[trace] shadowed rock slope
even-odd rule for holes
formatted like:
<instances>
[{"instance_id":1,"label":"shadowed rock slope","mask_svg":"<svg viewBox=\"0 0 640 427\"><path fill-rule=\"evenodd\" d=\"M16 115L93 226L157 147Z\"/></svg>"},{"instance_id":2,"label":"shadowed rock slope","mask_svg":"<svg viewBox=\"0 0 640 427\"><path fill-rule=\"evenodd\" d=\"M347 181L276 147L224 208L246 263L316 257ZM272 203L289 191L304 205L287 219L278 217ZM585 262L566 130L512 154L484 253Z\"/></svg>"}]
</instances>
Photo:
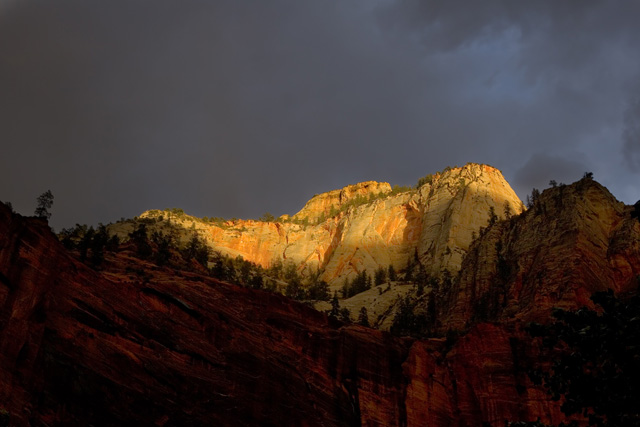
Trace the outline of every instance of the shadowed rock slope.
<instances>
[{"instance_id":1,"label":"shadowed rock slope","mask_svg":"<svg viewBox=\"0 0 640 427\"><path fill-rule=\"evenodd\" d=\"M460 274L448 294L449 298L442 323L447 328L462 329L477 321L546 321L550 317L552 307L571 309L593 305L590 298L593 293L611 288L617 293L623 293L637 289L640 272L640 223L633 213L634 208L617 201L606 188L588 177L570 185L563 185L545 190L531 209L519 216L497 223L472 245L461 269Z\"/></svg>"},{"instance_id":2,"label":"shadowed rock slope","mask_svg":"<svg viewBox=\"0 0 640 427\"><path fill-rule=\"evenodd\" d=\"M96 272L67 255L44 221L17 216L0 204L0 405L10 411L13 426L92 425L147 425L170 426L208 425L321 426L449 426L504 425L504 420L535 419L557 422L561 419L558 406L529 382L522 368L537 357L515 325L479 324L454 344L438 340L418 341L394 338L388 334L363 327L341 324L305 306L275 294L228 285L203 276L161 268L130 257L126 251L106 257L104 271Z\"/></svg>"}]
</instances>

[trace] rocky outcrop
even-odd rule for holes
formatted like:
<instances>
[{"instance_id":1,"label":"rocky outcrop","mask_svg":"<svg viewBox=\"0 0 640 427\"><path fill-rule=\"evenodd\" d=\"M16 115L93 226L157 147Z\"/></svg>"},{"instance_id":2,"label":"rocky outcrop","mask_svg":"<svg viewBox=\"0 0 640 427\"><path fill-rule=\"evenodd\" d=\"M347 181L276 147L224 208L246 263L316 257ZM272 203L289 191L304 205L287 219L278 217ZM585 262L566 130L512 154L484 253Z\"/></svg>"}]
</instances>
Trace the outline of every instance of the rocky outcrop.
<instances>
[{"instance_id":1,"label":"rocky outcrop","mask_svg":"<svg viewBox=\"0 0 640 427\"><path fill-rule=\"evenodd\" d=\"M341 323L280 295L233 286L191 273L174 271L131 258L126 251L106 257L103 271L94 271L67 254L42 220L21 218L0 205L0 405L11 413L11 425L104 425L108 426L139 425L176 426L180 425L417 426L483 425L504 426L504 419L559 421L558 405L529 383L522 369L536 355L516 328L502 325L478 325L454 344L443 340L418 341L394 338L383 332Z\"/></svg>"},{"instance_id":2,"label":"rocky outcrop","mask_svg":"<svg viewBox=\"0 0 640 427\"><path fill-rule=\"evenodd\" d=\"M527 371L547 362L522 327L529 321L548 322L552 307L575 308L590 304L591 293L612 287L618 294L636 289L640 272L640 223L634 208L618 202L605 188L590 179L546 190L525 214L489 225L472 244L472 231L486 226L490 207L500 216L506 203L516 213L498 170L473 164L432 176L418 191L387 195L348 209L316 225L250 221L207 224L185 216L170 219L224 244L225 250L270 262L261 255L279 251L295 261L297 254L315 253L325 275L339 277L349 271L402 262L415 255L432 271L457 265L468 246L460 273L439 303L441 330L458 330L459 338L416 340L341 322L277 294L234 286L191 272L171 270L136 258L126 248L115 254L107 254L101 271L92 270L65 251L43 220L23 218L0 204L0 407L10 412L12 426L156 425L431 426L505 426L505 420L535 420L555 424L565 421L558 404L528 379ZM362 306L380 303L384 296L374 288L342 303ZM400 284L386 296L407 290ZM313 265L308 257L300 265Z\"/></svg>"},{"instance_id":3,"label":"rocky outcrop","mask_svg":"<svg viewBox=\"0 0 640 427\"><path fill-rule=\"evenodd\" d=\"M300 211L293 216L294 220L306 221L313 224L332 215L332 211L338 211L344 207L350 202L352 202L359 198L367 199L381 196L392 192L391 186L387 183L379 183L375 181L367 181L317 195L310 199Z\"/></svg>"},{"instance_id":4,"label":"rocky outcrop","mask_svg":"<svg viewBox=\"0 0 640 427\"><path fill-rule=\"evenodd\" d=\"M532 208L523 215L495 224L471 247L458 278L451 290L446 316L443 322L447 328L462 329L474 320L516 319L522 321L547 321L552 307L570 309L593 305L589 298L593 293L611 288L618 293L636 289L640 272L640 223L631 215L633 208L616 200L607 189L591 179L585 178L571 185L563 185L545 190Z\"/></svg>"},{"instance_id":5,"label":"rocky outcrop","mask_svg":"<svg viewBox=\"0 0 640 427\"><path fill-rule=\"evenodd\" d=\"M193 218L173 219L174 223L196 230L214 250L233 257L239 256L268 268L275 261L293 262L303 274L307 271L321 271L321 277L335 289L339 288L343 279L352 278L362 270L372 274L377 267L393 265L397 271L404 269L409 260L417 256L430 275L438 276L445 270L458 271L474 235L488 223L490 208L499 217L504 217L506 211L517 215L523 208L521 202L505 180L500 171L487 165L469 164L461 168L452 168L425 178L422 186L416 190L394 193L387 183L366 182L315 196L291 220L282 222L230 221L220 224L204 223ZM158 218L163 212L150 210L141 216Z\"/></svg>"}]
</instances>

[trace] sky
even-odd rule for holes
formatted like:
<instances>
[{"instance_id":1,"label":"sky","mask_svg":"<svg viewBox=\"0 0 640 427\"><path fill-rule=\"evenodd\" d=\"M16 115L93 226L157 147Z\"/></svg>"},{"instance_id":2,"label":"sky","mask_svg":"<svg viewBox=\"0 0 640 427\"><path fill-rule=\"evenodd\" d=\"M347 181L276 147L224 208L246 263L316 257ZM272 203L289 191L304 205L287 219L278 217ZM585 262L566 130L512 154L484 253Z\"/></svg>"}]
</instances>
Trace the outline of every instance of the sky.
<instances>
[{"instance_id":1,"label":"sky","mask_svg":"<svg viewBox=\"0 0 640 427\"><path fill-rule=\"evenodd\" d=\"M11 202L16 211L31 216L38 196L50 188L55 198L50 223L57 230L77 224L107 223L138 215L146 210L178 207L193 215L246 218L296 213L312 195L370 179L411 186L424 175L469 162L489 164L500 169L522 200L534 188L545 189L551 179L570 184L589 171L621 201L634 204L640 193L640 2L580 0L501 1L369 0L108 0L0 0L0 200Z\"/></svg>"}]
</instances>

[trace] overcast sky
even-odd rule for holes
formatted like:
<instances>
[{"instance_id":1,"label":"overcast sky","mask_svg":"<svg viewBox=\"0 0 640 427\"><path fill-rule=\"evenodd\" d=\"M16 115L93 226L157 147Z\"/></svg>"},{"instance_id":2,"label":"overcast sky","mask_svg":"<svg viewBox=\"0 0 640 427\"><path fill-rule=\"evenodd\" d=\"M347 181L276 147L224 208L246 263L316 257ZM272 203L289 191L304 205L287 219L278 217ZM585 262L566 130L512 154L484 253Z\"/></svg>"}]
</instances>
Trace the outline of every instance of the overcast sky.
<instances>
[{"instance_id":1,"label":"overcast sky","mask_svg":"<svg viewBox=\"0 0 640 427\"><path fill-rule=\"evenodd\" d=\"M50 188L55 197L51 223L57 230L79 223L97 224L134 216L148 209L178 207L193 215L250 218L269 212L275 215L295 213L314 194L370 179L411 186L423 175L466 162L487 163L500 169L523 200L533 187L545 188L550 180L572 183L588 170L620 200L634 204L640 194L640 1L566 1L290 0L179 0L0 0L0 200L10 201L18 212L32 214L37 196Z\"/></svg>"}]
</instances>

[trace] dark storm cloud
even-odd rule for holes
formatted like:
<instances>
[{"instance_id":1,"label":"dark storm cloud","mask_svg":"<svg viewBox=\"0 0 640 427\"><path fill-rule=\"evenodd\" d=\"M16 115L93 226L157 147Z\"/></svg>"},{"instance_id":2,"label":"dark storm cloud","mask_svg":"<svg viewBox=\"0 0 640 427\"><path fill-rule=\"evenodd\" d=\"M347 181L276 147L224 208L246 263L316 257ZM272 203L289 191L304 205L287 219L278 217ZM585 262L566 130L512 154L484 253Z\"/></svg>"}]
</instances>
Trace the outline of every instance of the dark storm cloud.
<instances>
[{"instance_id":1,"label":"dark storm cloud","mask_svg":"<svg viewBox=\"0 0 640 427\"><path fill-rule=\"evenodd\" d=\"M640 171L640 98L639 98L631 102L625 113L624 130L623 136L624 140L624 153L629 166L636 171Z\"/></svg>"},{"instance_id":2,"label":"dark storm cloud","mask_svg":"<svg viewBox=\"0 0 640 427\"><path fill-rule=\"evenodd\" d=\"M463 7L450 1L273 1L267 2L138 0L94 2L76 0L0 2L0 135L3 151L0 161L0 200L10 200L19 211L32 213L36 196L50 187L55 196L53 223L58 227L80 222L107 222L151 208L180 207L199 216L256 217L266 211L276 214L295 212L313 194L371 178L410 186L421 175L468 161L489 163L502 169L523 197L541 179L569 180L575 169L586 165L625 202L640 197L631 183L638 163L637 146L628 136L634 113L629 103L640 95L639 31L634 22L640 11L637 2L468 2Z\"/></svg>"},{"instance_id":3,"label":"dark storm cloud","mask_svg":"<svg viewBox=\"0 0 640 427\"><path fill-rule=\"evenodd\" d=\"M526 163L516 174L511 184L521 194L529 193L534 188L543 189L549 186L552 180L558 183L570 183L582 178L585 172L589 172L591 169L579 160L567 159L548 155L540 153L536 153L530 157ZM576 153L575 157L579 158L583 157Z\"/></svg>"}]
</instances>

